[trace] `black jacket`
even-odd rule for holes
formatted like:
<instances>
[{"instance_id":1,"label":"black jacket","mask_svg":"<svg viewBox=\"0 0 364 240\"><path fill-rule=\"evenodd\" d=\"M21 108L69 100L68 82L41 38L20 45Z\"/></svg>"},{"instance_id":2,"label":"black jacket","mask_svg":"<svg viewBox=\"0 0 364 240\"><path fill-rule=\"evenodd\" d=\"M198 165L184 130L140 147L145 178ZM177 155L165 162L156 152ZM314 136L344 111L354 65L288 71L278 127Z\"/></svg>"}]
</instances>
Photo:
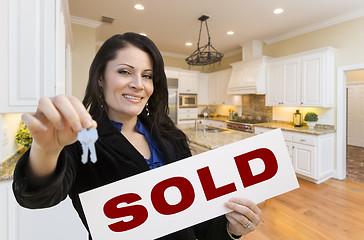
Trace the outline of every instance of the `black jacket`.
<instances>
[{"instance_id":1,"label":"black jacket","mask_svg":"<svg viewBox=\"0 0 364 240\"><path fill-rule=\"evenodd\" d=\"M98 130L99 138L95 144L98 161L94 164L89 161L85 164L81 164L81 156L82 152L80 143L77 142L64 148L59 157L56 170L53 176L45 181L39 182L27 178L25 171L27 167L29 152L28 150L19 160L14 173L13 190L15 196L18 202L21 206L33 209L50 207L55 205L62 201L69 195L72 201L73 205L87 230L89 230L78 194L142 172L150 170L144 158L120 132L113 126L108 118L106 116L98 122ZM159 240L194 240L197 238L200 240L226 240L230 239L226 231L226 219L224 215L214 219L163 237ZM191 156L190 151L183 148L181 144L173 140L166 141L155 132L153 136L158 143L165 156L166 164ZM142 119L143 124L150 128L150 124L147 119Z\"/></svg>"}]
</instances>

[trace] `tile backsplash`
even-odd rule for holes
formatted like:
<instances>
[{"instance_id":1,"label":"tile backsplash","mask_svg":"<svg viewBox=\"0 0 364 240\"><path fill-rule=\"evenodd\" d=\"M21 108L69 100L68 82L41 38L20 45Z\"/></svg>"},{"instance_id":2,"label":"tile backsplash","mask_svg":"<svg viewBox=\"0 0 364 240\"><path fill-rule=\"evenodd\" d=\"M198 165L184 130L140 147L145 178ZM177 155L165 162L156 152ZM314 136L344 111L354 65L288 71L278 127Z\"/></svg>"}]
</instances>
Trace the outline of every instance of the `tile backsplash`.
<instances>
[{"instance_id":1,"label":"tile backsplash","mask_svg":"<svg viewBox=\"0 0 364 240\"><path fill-rule=\"evenodd\" d=\"M265 106L265 95L258 95L250 94L248 95L243 95L242 98L242 116L246 115L247 116L258 116L262 118L269 119L270 122L272 120L273 112L273 107Z\"/></svg>"}]
</instances>

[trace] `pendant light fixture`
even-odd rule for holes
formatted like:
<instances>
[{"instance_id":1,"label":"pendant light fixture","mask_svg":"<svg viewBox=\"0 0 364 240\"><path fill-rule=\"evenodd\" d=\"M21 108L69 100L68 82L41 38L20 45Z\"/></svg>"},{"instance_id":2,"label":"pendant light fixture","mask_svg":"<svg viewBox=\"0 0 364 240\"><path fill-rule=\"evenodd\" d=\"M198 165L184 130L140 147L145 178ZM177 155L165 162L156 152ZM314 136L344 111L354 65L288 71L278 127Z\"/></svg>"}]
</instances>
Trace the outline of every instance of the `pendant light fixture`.
<instances>
[{"instance_id":1,"label":"pendant light fixture","mask_svg":"<svg viewBox=\"0 0 364 240\"><path fill-rule=\"evenodd\" d=\"M199 66L203 66L211 64L218 62L220 62L224 55L216 50L212 45L210 41L210 37L207 22L208 16L204 15L203 15L197 20L201 21L200 28L199 36L197 45L197 49L188 57L185 59L188 65ZM200 48L200 40L203 24L204 22L206 27L208 38L208 43Z\"/></svg>"}]
</instances>

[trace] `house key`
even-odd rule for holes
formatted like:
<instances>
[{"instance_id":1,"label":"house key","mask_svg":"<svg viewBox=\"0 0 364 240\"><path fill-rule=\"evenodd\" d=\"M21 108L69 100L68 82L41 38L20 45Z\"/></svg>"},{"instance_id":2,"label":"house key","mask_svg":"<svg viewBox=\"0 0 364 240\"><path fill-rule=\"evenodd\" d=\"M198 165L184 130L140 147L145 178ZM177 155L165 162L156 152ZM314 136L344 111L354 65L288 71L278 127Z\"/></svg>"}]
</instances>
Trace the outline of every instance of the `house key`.
<instances>
[{"instance_id":1,"label":"house key","mask_svg":"<svg viewBox=\"0 0 364 240\"><path fill-rule=\"evenodd\" d=\"M92 128L88 130L84 128L78 133L78 139L80 142L82 146L82 150L83 152L81 158L82 163L86 164L88 159L88 152L90 149L90 158L91 162L95 163L97 160L96 152L95 147L95 143L98 138L98 134L96 129L94 128Z\"/></svg>"}]
</instances>

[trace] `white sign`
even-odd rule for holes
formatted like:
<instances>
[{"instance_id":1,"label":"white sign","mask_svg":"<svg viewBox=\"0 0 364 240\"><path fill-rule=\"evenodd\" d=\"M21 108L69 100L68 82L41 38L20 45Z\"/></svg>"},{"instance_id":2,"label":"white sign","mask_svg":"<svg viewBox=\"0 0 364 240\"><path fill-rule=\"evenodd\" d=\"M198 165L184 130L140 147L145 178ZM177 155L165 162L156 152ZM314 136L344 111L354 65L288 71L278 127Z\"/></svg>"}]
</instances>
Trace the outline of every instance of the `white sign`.
<instances>
[{"instance_id":1,"label":"white sign","mask_svg":"<svg viewBox=\"0 0 364 240\"><path fill-rule=\"evenodd\" d=\"M224 214L231 211L223 205L232 197L238 197L250 199L257 203L299 187L295 173L280 128L237 142L146 172L80 194L81 201L92 236L94 240L149 239L154 239Z\"/></svg>"}]
</instances>

